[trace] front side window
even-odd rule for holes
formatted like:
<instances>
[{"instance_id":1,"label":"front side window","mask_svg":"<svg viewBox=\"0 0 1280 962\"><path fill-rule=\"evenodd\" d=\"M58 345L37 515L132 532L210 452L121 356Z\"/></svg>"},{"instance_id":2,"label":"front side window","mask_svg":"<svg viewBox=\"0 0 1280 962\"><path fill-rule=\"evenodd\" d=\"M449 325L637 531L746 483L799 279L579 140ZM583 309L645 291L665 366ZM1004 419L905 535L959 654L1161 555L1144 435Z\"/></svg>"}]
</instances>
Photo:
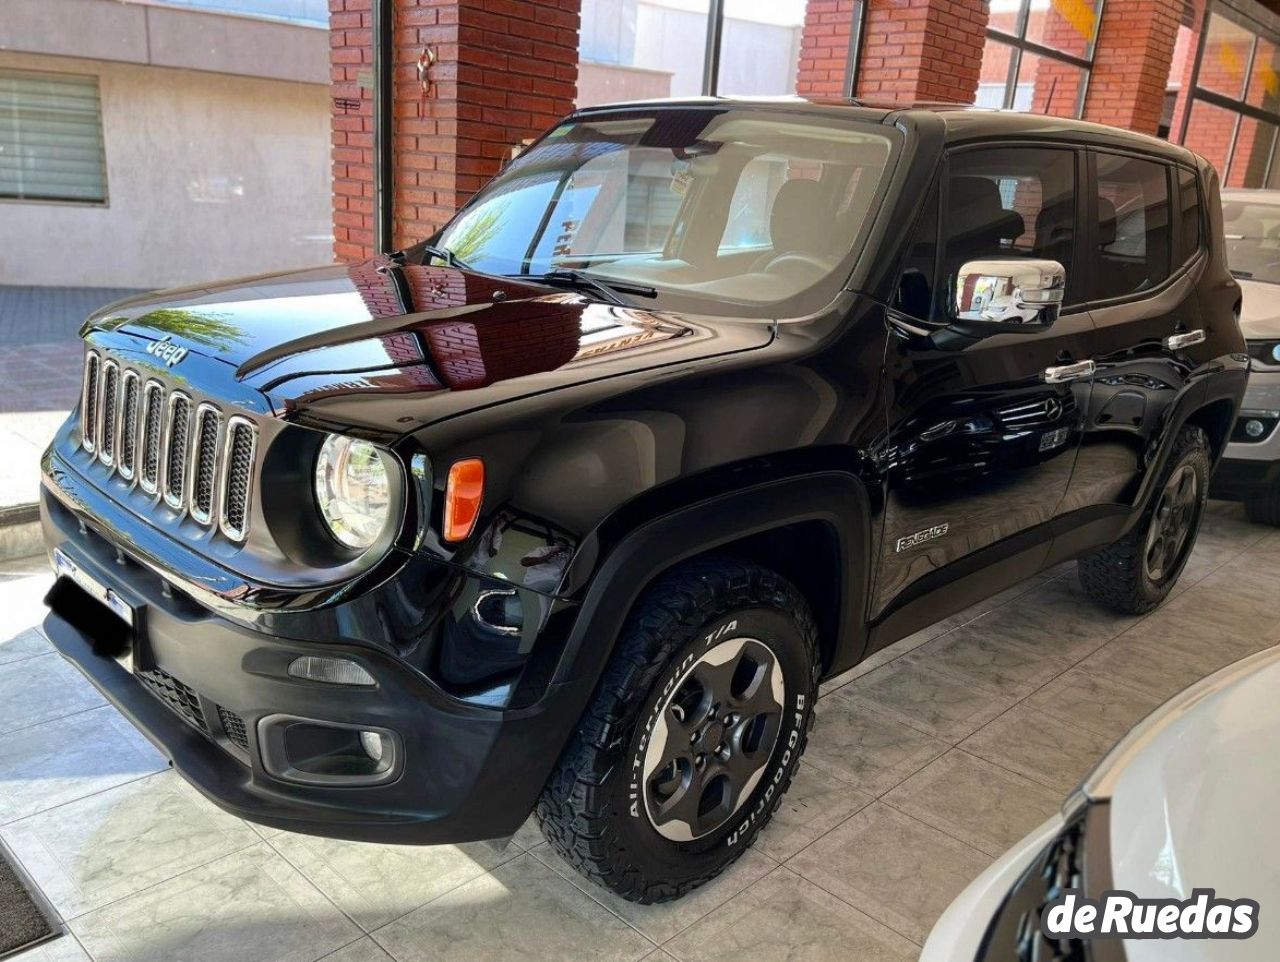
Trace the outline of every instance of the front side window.
<instances>
[{"instance_id":1,"label":"front side window","mask_svg":"<svg viewBox=\"0 0 1280 962\"><path fill-rule=\"evenodd\" d=\"M97 77L0 69L0 198L100 204L106 201L107 191L100 102Z\"/></svg>"},{"instance_id":2,"label":"front side window","mask_svg":"<svg viewBox=\"0 0 1280 962\"><path fill-rule=\"evenodd\" d=\"M660 305L714 313L781 314L817 309L829 302L845 279L896 151L896 133L851 120L748 109L689 109L584 118L563 124L521 156L473 200L437 239L470 268L490 274L533 278L567 268L604 280L655 289Z\"/></svg>"},{"instance_id":3,"label":"front side window","mask_svg":"<svg viewBox=\"0 0 1280 962\"><path fill-rule=\"evenodd\" d=\"M1097 191L1096 202L1097 219L1094 282L1094 297L1101 300L1134 294L1153 288L1169 277L1171 264L1171 226L1168 167L1162 163L1110 154L1096 154L1095 158Z\"/></svg>"}]
</instances>

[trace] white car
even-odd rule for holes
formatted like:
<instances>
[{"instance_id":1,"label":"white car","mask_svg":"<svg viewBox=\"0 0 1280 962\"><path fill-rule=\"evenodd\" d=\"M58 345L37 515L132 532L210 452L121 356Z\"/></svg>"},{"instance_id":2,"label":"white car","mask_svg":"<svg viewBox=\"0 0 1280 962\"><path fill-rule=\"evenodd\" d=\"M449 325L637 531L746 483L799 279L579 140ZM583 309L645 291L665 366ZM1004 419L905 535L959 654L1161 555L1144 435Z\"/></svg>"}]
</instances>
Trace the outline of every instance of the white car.
<instances>
[{"instance_id":1,"label":"white car","mask_svg":"<svg viewBox=\"0 0 1280 962\"><path fill-rule=\"evenodd\" d=\"M1280 526L1280 321L1280 190L1223 190L1222 199L1228 265L1241 286L1243 297L1241 328L1247 340L1251 366L1249 385L1225 454L1215 474L1211 491L1214 497L1244 501L1251 520Z\"/></svg>"},{"instance_id":2,"label":"white car","mask_svg":"<svg viewBox=\"0 0 1280 962\"><path fill-rule=\"evenodd\" d=\"M1280 806L1280 696L1280 650L1278 646L1252 655L1187 688L1149 716L1119 742L1056 814L993 864L962 892L937 922L926 943L920 962L1223 962L1271 962L1280 957L1280 835L1275 814ZM1106 891L1126 891L1144 899L1192 901L1199 889L1213 889L1218 899L1254 901L1255 932L1248 938L1050 938L1041 932L1040 915L1068 888L1096 900Z\"/></svg>"}]
</instances>

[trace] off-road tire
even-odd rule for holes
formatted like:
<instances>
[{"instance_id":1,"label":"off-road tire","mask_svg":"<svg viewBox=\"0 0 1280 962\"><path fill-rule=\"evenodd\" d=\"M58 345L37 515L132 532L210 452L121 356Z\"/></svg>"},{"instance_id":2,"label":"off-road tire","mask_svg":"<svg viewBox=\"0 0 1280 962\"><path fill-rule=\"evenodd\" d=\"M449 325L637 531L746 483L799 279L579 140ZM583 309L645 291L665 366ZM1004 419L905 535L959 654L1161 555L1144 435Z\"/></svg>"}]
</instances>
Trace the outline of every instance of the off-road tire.
<instances>
[{"instance_id":1,"label":"off-road tire","mask_svg":"<svg viewBox=\"0 0 1280 962\"><path fill-rule=\"evenodd\" d=\"M1210 477L1210 458L1208 438L1202 429L1186 425L1178 434L1170 457L1157 480L1148 508L1140 522L1122 538L1090 555L1080 558L1077 563L1078 578L1085 592L1100 605L1125 614L1143 614L1154 609L1165 599L1177 581L1194 546L1204 511ZM1196 476L1197 486L1195 510L1185 542L1175 563L1156 580L1149 577L1144 558L1148 536L1161 495L1169 481L1185 465L1190 465Z\"/></svg>"},{"instance_id":2,"label":"off-road tire","mask_svg":"<svg viewBox=\"0 0 1280 962\"><path fill-rule=\"evenodd\" d=\"M775 811L792 778L812 726L819 671L818 631L805 600L787 580L767 568L719 555L687 563L662 576L634 605L592 700L535 807L537 819L550 845L581 874L632 902L649 903L673 900L720 874L748 848ZM648 727L689 659L735 631L764 643L782 668L785 686L780 727L760 780L725 825L693 841L673 842L659 833L646 810L639 770Z\"/></svg>"},{"instance_id":3,"label":"off-road tire","mask_svg":"<svg viewBox=\"0 0 1280 962\"><path fill-rule=\"evenodd\" d=\"M1250 499L1245 502L1246 515L1250 521L1271 526L1280 526L1280 487L1279 485L1262 497Z\"/></svg>"}]
</instances>

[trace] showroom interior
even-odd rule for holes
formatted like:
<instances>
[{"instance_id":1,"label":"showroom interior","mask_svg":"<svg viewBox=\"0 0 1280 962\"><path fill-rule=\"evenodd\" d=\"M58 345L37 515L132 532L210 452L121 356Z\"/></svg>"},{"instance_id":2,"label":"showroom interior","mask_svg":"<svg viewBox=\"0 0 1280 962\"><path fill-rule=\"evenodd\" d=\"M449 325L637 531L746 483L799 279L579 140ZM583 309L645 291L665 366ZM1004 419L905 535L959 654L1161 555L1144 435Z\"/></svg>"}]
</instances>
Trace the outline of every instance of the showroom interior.
<instances>
[{"instance_id":1,"label":"showroom interior","mask_svg":"<svg viewBox=\"0 0 1280 962\"><path fill-rule=\"evenodd\" d=\"M588 883L549 847L532 818L509 840L423 847L321 838L257 825L215 806L171 769L165 757L55 650L41 628L52 574L37 510L42 454L84 391L80 326L91 312L123 296L231 277L340 264L371 317L405 312L381 258L435 235L478 190L573 110L621 101L713 97L946 103L1088 121L1181 144L1212 163L1225 190L1280 191L1280 1L1264 0L4 0L0 29L0 436L11 455L0 463L0 841L49 930L33 942L16 942L16 962L436 962L440 960L916 960L937 920L963 889L1054 813L1120 737L1188 686L1280 642L1273 611L1280 586L1280 533L1233 501L1210 500L1196 545L1171 596L1151 613L1120 616L1089 603L1068 561L904 638L821 684L816 723L794 782L759 840L721 876L676 902L636 905ZM447 385L487 385L528 360L475 340L448 348ZM557 346L562 362L609 350L586 340ZM5 164L25 150L58 152L56 165Z\"/></svg>"}]
</instances>

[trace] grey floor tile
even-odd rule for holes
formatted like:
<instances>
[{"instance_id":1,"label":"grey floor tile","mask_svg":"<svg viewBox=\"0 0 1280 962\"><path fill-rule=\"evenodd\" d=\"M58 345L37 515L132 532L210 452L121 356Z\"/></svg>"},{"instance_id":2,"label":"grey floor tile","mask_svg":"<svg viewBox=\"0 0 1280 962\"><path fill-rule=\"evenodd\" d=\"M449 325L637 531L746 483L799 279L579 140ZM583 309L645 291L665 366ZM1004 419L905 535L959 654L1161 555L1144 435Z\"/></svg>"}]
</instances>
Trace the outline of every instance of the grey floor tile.
<instances>
[{"instance_id":1,"label":"grey floor tile","mask_svg":"<svg viewBox=\"0 0 1280 962\"><path fill-rule=\"evenodd\" d=\"M912 652L869 674L852 682L832 695L832 699L849 698L918 730L950 743L955 743L973 732L1016 702L1013 696L1000 695L932 669L919 652Z\"/></svg>"},{"instance_id":2,"label":"grey floor tile","mask_svg":"<svg viewBox=\"0 0 1280 962\"><path fill-rule=\"evenodd\" d=\"M919 660L933 670L994 693L1014 698L1024 697L1069 667L1070 663L1042 645L1039 649L1002 636L985 617L929 642L908 657Z\"/></svg>"},{"instance_id":3,"label":"grey floor tile","mask_svg":"<svg viewBox=\"0 0 1280 962\"><path fill-rule=\"evenodd\" d=\"M528 851L543 843L545 839L535 817L531 815L511 838L510 845L521 851Z\"/></svg>"},{"instance_id":4,"label":"grey floor tile","mask_svg":"<svg viewBox=\"0 0 1280 962\"><path fill-rule=\"evenodd\" d=\"M72 918L258 842L257 836L242 821L216 808L173 772L154 775L13 823L0 830L1 836L65 920Z\"/></svg>"},{"instance_id":5,"label":"grey floor tile","mask_svg":"<svg viewBox=\"0 0 1280 962\"><path fill-rule=\"evenodd\" d=\"M264 842L199 868L71 921L71 928L97 962L174 962L179 959L206 962L311 962L360 938L360 929Z\"/></svg>"},{"instance_id":6,"label":"grey floor tile","mask_svg":"<svg viewBox=\"0 0 1280 962\"><path fill-rule=\"evenodd\" d=\"M855 684L818 703L816 723L804 756L808 765L839 778L860 791L873 796L881 795L948 749L948 743L928 735L899 719L873 710L864 703L862 690Z\"/></svg>"},{"instance_id":7,"label":"grey floor tile","mask_svg":"<svg viewBox=\"0 0 1280 962\"><path fill-rule=\"evenodd\" d=\"M999 856L1060 807L1063 794L959 750L952 750L906 781L883 798L886 803L992 856Z\"/></svg>"},{"instance_id":8,"label":"grey floor tile","mask_svg":"<svg viewBox=\"0 0 1280 962\"><path fill-rule=\"evenodd\" d=\"M0 665L0 734L16 731L59 718L103 706L106 702L93 686L58 654L51 653Z\"/></svg>"},{"instance_id":9,"label":"grey floor tile","mask_svg":"<svg viewBox=\"0 0 1280 962\"><path fill-rule=\"evenodd\" d=\"M600 960L606 962L637 960L653 951L654 944L531 855L525 854L446 894L375 933L376 940L399 962L498 962L534 960Z\"/></svg>"},{"instance_id":10,"label":"grey floor tile","mask_svg":"<svg viewBox=\"0 0 1280 962\"><path fill-rule=\"evenodd\" d=\"M364 843L282 832L271 839L270 844L330 899L369 933L408 913L444 893L480 875L504 858L487 845L448 846L405 846ZM508 858L520 853L515 849Z\"/></svg>"},{"instance_id":11,"label":"grey floor tile","mask_svg":"<svg viewBox=\"0 0 1280 962\"><path fill-rule=\"evenodd\" d=\"M1162 702L1187 686L1233 660L1229 657L1192 656L1180 650L1163 645L1158 639L1144 640L1126 634L1109 643L1081 662L1079 668L1085 672L1135 689Z\"/></svg>"},{"instance_id":12,"label":"grey floor tile","mask_svg":"<svg viewBox=\"0 0 1280 962\"><path fill-rule=\"evenodd\" d=\"M590 882L560 858L550 846L545 845L534 850L535 857L585 894L600 903L655 943L664 943L768 873L777 863L754 848L746 849L736 862L721 875L680 899L658 904L644 905L626 900Z\"/></svg>"},{"instance_id":13,"label":"grey floor tile","mask_svg":"<svg viewBox=\"0 0 1280 962\"><path fill-rule=\"evenodd\" d=\"M1023 704L1047 716L1116 741L1139 721L1162 703L1160 699L1109 678L1094 674L1078 666L1060 676L1030 696Z\"/></svg>"},{"instance_id":14,"label":"grey floor tile","mask_svg":"<svg viewBox=\"0 0 1280 962\"><path fill-rule=\"evenodd\" d=\"M872 797L853 788L850 784L823 772L806 762L802 762L787 792L783 797L769 824L757 838L755 845L759 850L779 861L786 860L872 801Z\"/></svg>"},{"instance_id":15,"label":"grey floor tile","mask_svg":"<svg viewBox=\"0 0 1280 962\"><path fill-rule=\"evenodd\" d=\"M683 962L774 962L783 958L791 962L914 962L919 952L918 946L887 927L854 910L829 893L784 868L779 868L669 943L667 949Z\"/></svg>"},{"instance_id":16,"label":"grey floor tile","mask_svg":"<svg viewBox=\"0 0 1280 962\"><path fill-rule=\"evenodd\" d=\"M822 683L820 690L820 695L827 695L859 677L863 676L957 627L950 618L934 625L916 632L869 656L852 668Z\"/></svg>"},{"instance_id":17,"label":"grey floor tile","mask_svg":"<svg viewBox=\"0 0 1280 962\"><path fill-rule=\"evenodd\" d=\"M103 707L0 737L0 824L31 815L160 771L168 765L166 761L114 708Z\"/></svg>"},{"instance_id":18,"label":"grey floor tile","mask_svg":"<svg viewBox=\"0 0 1280 962\"><path fill-rule=\"evenodd\" d=\"M1025 705L1017 705L959 744L961 748L1001 767L1020 774L1063 795L1071 791L1113 745L1113 738L1073 726Z\"/></svg>"},{"instance_id":19,"label":"grey floor tile","mask_svg":"<svg viewBox=\"0 0 1280 962\"><path fill-rule=\"evenodd\" d=\"M320 962L394 962L391 958L377 943L373 938L367 936L323 958Z\"/></svg>"},{"instance_id":20,"label":"grey floor tile","mask_svg":"<svg viewBox=\"0 0 1280 962\"><path fill-rule=\"evenodd\" d=\"M54 654L54 648L37 628L28 628L17 632L10 637L3 637L8 634L0 629L0 638L0 666L6 666L11 663L32 658L39 655Z\"/></svg>"},{"instance_id":21,"label":"grey floor tile","mask_svg":"<svg viewBox=\"0 0 1280 962\"><path fill-rule=\"evenodd\" d=\"M878 801L862 810L788 862L787 866L862 912L916 942L920 942L952 899L992 861L987 855Z\"/></svg>"},{"instance_id":22,"label":"grey floor tile","mask_svg":"<svg viewBox=\"0 0 1280 962\"><path fill-rule=\"evenodd\" d=\"M42 944L34 948L7 958L5 962L91 962L90 957L72 933L68 932L56 939Z\"/></svg>"}]
</instances>

